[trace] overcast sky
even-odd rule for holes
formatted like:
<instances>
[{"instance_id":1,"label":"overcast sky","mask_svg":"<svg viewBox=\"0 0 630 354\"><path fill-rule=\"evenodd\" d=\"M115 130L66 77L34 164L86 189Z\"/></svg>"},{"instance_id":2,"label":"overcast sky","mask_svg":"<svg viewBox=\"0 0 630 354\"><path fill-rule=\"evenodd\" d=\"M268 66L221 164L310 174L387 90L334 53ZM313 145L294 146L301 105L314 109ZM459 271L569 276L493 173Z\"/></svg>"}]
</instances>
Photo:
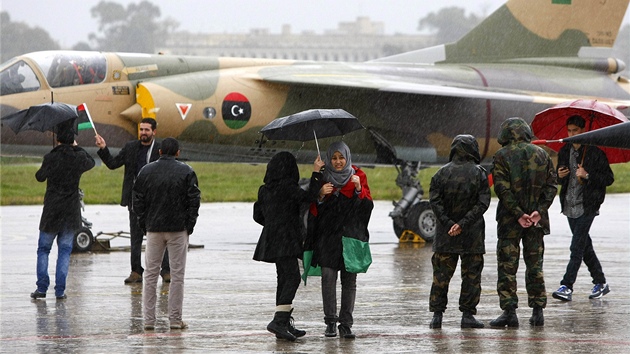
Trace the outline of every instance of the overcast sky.
<instances>
[{"instance_id":1,"label":"overcast sky","mask_svg":"<svg viewBox=\"0 0 630 354\"><path fill-rule=\"evenodd\" d=\"M283 24L291 25L292 32L299 33L305 30L313 30L320 34L326 29L335 29L340 21L354 21L359 16L368 16L371 20L384 22L386 34L400 33L411 34L418 33L417 28L419 19L444 7L451 6L465 7L467 11L479 14L492 12L503 4L504 0L442 0L432 1L410 0L231 0L148 0L161 9L161 20L171 16L180 23L179 29L194 32L217 33L246 33L252 28L267 28L273 33L280 33ZM97 22L91 17L90 10L101 0L56 0L51 2L42 0L4 0L1 4L2 10L8 12L12 21L27 23L30 27L38 26L44 29L63 47L70 47L80 41L87 41L88 34L97 32ZM132 3L138 3L142 0L109 0L125 5Z\"/></svg>"},{"instance_id":2,"label":"overcast sky","mask_svg":"<svg viewBox=\"0 0 630 354\"><path fill-rule=\"evenodd\" d=\"M452 6L463 7L469 12L488 15L501 6L505 0L264 0L148 0L153 4L159 7L162 15L160 21L170 16L180 23L179 30L187 30L194 33L246 33L252 28L267 28L273 33L280 33L283 24L289 24L295 34L309 29L321 34L325 29L336 29L339 22L355 21L358 16L367 16L373 21L384 21L386 34L402 33L407 34L418 34L417 27L419 19L444 7ZM97 22L91 17L90 10L101 0L4 0L0 5L3 11L7 11L12 21L27 23L31 27L39 26L45 30L64 48L68 48L80 41L87 41L88 34L97 32ZM125 5L132 3L138 3L142 0L109 0ZM630 23L629 10L623 22Z\"/></svg>"}]
</instances>

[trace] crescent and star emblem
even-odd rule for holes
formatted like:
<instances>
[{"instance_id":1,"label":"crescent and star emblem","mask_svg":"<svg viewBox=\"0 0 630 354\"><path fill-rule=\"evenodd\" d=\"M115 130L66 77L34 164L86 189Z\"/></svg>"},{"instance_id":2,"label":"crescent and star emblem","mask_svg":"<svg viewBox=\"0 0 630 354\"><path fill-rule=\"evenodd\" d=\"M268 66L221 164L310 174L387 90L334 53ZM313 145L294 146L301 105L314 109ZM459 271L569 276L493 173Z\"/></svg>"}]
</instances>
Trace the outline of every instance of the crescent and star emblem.
<instances>
[{"instance_id":1,"label":"crescent and star emblem","mask_svg":"<svg viewBox=\"0 0 630 354\"><path fill-rule=\"evenodd\" d=\"M233 105L231 109L231 112L234 117L236 117L243 114L244 112L244 110L237 105ZM235 111L236 109L236 113Z\"/></svg>"}]
</instances>

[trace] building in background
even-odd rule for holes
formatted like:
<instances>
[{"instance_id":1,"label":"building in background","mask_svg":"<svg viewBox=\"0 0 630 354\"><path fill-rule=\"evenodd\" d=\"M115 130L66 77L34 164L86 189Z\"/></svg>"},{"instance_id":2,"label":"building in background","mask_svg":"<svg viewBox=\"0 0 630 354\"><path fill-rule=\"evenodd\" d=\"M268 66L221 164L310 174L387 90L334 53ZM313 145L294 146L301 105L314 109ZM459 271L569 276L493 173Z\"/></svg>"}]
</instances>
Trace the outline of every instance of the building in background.
<instances>
[{"instance_id":1,"label":"building in background","mask_svg":"<svg viewBox=\"0 0 630 354\"><path fill-rule=\"evenodd\" d=\"M299 60L362 62L430 46L434 44L434 37L430 35L409 35L405 34L385 35L384 22L372 22L368 17L358 17L355 22L340 22L337 29L327 30L322 35L311 31L305 31L299 34L292 33L289 25L283 25L281 32L277 34L270 33L269 29L251 29L249 33L241 34L210 34L182 32L175 33L168 38L165 45L158 50L166 54L204 56L239 57Z\"/></svg>"}]
</instances>

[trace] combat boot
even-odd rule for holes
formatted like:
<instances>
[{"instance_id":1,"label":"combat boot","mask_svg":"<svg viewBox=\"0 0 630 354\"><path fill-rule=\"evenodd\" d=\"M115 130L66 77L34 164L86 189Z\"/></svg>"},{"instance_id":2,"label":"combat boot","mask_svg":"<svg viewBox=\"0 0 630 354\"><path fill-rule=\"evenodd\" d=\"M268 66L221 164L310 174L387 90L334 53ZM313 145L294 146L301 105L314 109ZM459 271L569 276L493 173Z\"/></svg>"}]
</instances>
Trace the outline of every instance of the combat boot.
<instances>
[{"instance_id":1,"label":"combat boot","mask_svg":"<svg viewBox=\"0 0 630 354\"><path fill-rule=\"evenodd\" d=\"M462 316L461 323L461 328L484 328L484 324L481 322L475 319L472 313L468 311L464 311Z\"/></svg>"},{"instance_id":2,"label":"combat boot","mask_svg":"<svg viewBox=\"0 0 630 354\"><path fill-rule=\"evenodd\" d=\"M515 309L510 307L504 310L503 314L496 319L490 322L490 327L518 327L519 325L517 316L515 312Z\"/></svg>"},{"instance_id":3,"label":"combat boot","mask_svg":"<svg viewBox=\"0 0 630 354\"><path fill-rule=\"evenodd\" d=\"M544 321L543 308L541 307L535 307L534 306L532 315L529 320L530 325L535 326L544 326Z\"/></svg>"},{"instance_id":4,"label":"combat boot","mask_svg":"<svg viewBox=\"0 0 630 354\"><path fill-rule=\"evenodd\" d=\"M276 334L277 337L291 341L295 341L296 337L288 331L288 324L290 320L290 312L283 311L275 312L274 319L268 324L267 329L270 332Z\"/></svg>"},{"instance_id":5,"label":"combat boot","mask_svg":"<svg viewBox=\"0 0 630 354\"><path fill-rule=\"evenodd\" d=\"M430 328L433 329L438 329L442 327L443 312L436 311L434 314L430 324Z\"/></svg>"},{"instance_id":6,"label":"combat boot","mask_svg":"<svg viewBox=\"0 0 630 354\"><path fill-rule=\"evenodd\" d=\"M294 327L294 320L292 316L291 315L293 311L293 308L289 313L289 321L287 327L288 332L292 334L297 338L302 337L306 334L306 331L298 329ZM277 338L281 339L282 337L280 335L276 334L276 338Z\"/></svg>"}]
</instances>

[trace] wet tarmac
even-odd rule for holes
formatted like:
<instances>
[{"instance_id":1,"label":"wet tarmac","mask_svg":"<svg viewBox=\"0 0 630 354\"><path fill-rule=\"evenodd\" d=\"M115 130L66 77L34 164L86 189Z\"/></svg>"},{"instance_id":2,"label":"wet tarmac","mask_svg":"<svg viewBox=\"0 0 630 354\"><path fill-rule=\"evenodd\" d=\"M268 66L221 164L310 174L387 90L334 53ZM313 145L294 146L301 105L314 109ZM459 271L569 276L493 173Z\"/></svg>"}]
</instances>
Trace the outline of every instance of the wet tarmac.
<instances>
[{"instance_id":1,"label":"wet tarmac","mask_svg":"<svg viewBox=\"0 0 630 354\"><path fill-rule=\"evenodd\" d=\"M544 268L549 300L545 313L545 327L533 328L527 323L532 310L527 307L522 261L518 275L519 329L490 329L487 323L501 314L495 289L497 277L495 252L496 230L494 219L496 199L485 216L487 224L487 251L477 318L487 324L485 329L461 329L457 304L461 280L457 269L451 284L448 309L444 316L443 329L429 329L428 300L432 276L430 260L432 247L397 243L388 214L392 207L390 202L377 202L370 225L373 264L368 273L359 275L354 328L357 339L325 338L319 279L310 277L308 285L300 287L294 304L296 327L307 331L307 335L294 342L278 340L264 329L273 316L275 296L275 266L251 260L261 227L252 221L252 203L203 204L191 243L204 246L189 250L185 285L184 318L191 327L185 330L169 330L166 313L168 285L158 284L162 294L158 299L158 321L156 331L143 330L141 285L126 285L122 282L129 272L129 252L72 254L66 300L56 301L51 287L46 300L30 300L29 295L35 288L36 245L41 206L2 207L1 262L0 282L1 320L0 353L174 353L203 352L396 353L400 352L491 353L629 353L630 348L630 194L608 195L590 232L612 292L598 300L588 300L592 284L586 267L582 265L574 290L573 301L564 303L550 297L557 288L568 262L570 233L566 219L560 213L557 199L552 208L552 234L547 237ZM87 205L84 215L94 224L92 231L110 233L128 230L126 209L119 206ZM129 240L119 237L109 241L113 247L127 246ZM56 259L56 245L51 254L51 277Z\"/></svg>"}]
</instances>

